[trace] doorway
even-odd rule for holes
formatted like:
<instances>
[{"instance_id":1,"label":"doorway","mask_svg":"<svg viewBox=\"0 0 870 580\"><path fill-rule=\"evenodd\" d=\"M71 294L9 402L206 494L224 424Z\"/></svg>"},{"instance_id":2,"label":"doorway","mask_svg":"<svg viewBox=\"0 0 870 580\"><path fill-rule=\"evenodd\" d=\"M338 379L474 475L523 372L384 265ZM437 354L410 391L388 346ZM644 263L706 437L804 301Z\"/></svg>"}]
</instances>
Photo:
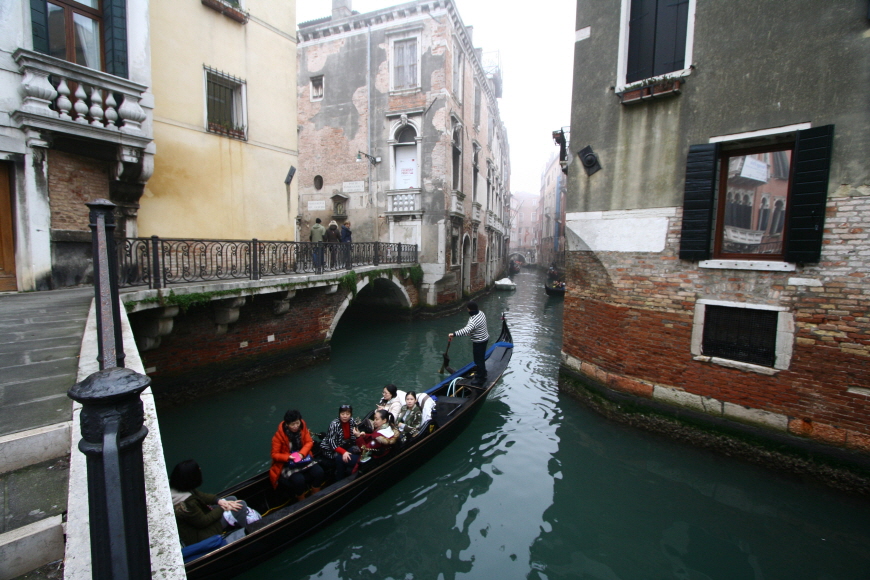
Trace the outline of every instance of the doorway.
<instances>
[{"instance_id":1,"label":"doorway","mask_svg":"<svg viewBox=\"0 0 870 580\"><path fill-rule=\"evenodd\" d=\"M11 180L12 175L11 164L4 162L0 162L0 291L17 291L15 264L13 223L12 209Z\"/></svg>"}]
</instances>

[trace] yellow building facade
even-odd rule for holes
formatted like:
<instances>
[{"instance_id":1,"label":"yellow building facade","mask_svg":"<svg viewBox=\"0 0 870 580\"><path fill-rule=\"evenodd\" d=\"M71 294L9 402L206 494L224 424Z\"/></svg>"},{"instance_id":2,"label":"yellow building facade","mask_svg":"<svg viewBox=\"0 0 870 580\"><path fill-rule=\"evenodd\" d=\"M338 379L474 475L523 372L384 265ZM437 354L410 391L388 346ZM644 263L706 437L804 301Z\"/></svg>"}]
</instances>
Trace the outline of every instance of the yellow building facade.
<instances>
[{"instance_id":1,"label":"yellow building facade","mask_svg":"<svg viewBox=\"0 0 870 580\"><path fill-rule=\"evenodd\" d=\"M296 71L295 0L202 0L198 3L155 0L150 5L154 107L154 139L157 149L154 159L154 173L141 197L138 223L139 235L181 238L295 240L295 218L298 212L296 186L293 173L298 165L296 118Z\"/></svg>"}]
</instances>

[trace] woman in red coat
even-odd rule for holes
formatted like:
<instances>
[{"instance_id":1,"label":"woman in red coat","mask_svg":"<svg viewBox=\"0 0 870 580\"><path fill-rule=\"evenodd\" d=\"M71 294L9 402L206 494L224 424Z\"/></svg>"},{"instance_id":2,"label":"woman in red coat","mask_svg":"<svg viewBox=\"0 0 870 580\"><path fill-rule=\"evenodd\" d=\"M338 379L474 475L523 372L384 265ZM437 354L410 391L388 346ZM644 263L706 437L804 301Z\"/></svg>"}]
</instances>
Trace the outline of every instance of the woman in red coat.
<instances>
[{"instance_id":1,"label":"woman in red coat","mask_svg":"<svg viewBox=\"0 0 870 580\"><path fill-rule=\"evenodd\" d=\"M364 451L368 458L363 457L358 464L359 469L365 472L377 466L390 452L398 439L398 434L393 415L384 409L377 409L372 418L373 432L369 434L361 433L358 429L353 433L357 438L357 445Z\"/></svg>"},{"instance_id":2,"label":"woman in red coat","mask_svg":"<svg viewBox=\"0 0 870 580\"><path fill-rule=\"evenodd\" d=\"M313 447L313 441L306 424L302 419L301 413L297 410L288 410L284 416L284 420L279 425L272 441L270 479L273 487L277 488L279 483L289 488L299 501L305 498L307 492L310 487L313 494L319 491L325 480L324 470L311 458L310 453Z\"/></svg>"}]
</instances>

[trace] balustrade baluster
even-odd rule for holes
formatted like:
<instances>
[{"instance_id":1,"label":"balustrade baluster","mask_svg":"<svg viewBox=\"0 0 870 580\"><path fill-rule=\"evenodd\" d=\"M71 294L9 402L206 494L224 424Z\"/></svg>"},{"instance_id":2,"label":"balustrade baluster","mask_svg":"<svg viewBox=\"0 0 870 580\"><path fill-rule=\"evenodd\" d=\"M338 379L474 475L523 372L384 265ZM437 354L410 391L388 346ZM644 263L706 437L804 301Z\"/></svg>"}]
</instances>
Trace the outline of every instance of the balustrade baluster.
<instances>
[{"instance_id":1,"label":"balustrade baluster","mask_svg":"<svg viewBox=\"0 0 870 580\"><path fill-rule=\"evenodd\" d=\"M56 101L56 106L58 110L60 119L64 120L71 121L72 117L69 113L72 109L72 103L69 98L71 92L65 78L61 77L56 90L59 96Z\"/></svg>"},{"instance_id":2,"label":"balustrade baluster","mask_svg":"<svg viewBox=\"0 0 870 580\"><path fill-rule=\"evenodd\" d=\"M116 129L117 127L116 123L118 116L116 109L117 104L112 91L107 91L107 96L105 100L105 109L106 127L112 129Z\"/></svg>"},{"instance_id":3,"label":"balustrade baluster","mask_svg":"<svg viewBox=\"0 0 870 580\"><path fill-rule=\"evenodd\" d=\"M91 126L104 127L102 119L103 119L104 111L102 105L102 97L101 90L96 87L92 87L91 96L91 105L89 110L91 118Z\"/></svg>"},{"instance_id":4,"label":"balustrade baluster","mask_svg":"<svg viewBox=\"0 0 870 580\"><path fill-rule=\"evenodd\" d=\"M87 123L88 106L86 101L87 97L85 90L82 83L78 83L75 93L74 92L75 100L73 106L76 113L76 117L73 121L83 124Z\"/></svg>"}]
</instances>

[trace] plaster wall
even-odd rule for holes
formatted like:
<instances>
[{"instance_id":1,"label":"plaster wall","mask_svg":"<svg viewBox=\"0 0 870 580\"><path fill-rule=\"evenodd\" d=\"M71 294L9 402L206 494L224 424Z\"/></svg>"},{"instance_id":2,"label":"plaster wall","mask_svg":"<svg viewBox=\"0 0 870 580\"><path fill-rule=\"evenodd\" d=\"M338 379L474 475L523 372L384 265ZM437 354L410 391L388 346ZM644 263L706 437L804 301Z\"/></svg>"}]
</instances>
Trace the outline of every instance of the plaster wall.
<instances>
[{"instance_id":1,"label":"plaster wall","mask_svg":"<svg viewBox=\"0 0 870 580\"><path fill-rule=\"evenodd\" d=\"M572 182L567 211L577 212L681 206L686 155L691 144L706 143L712 137L809 122L814 126L836 124L831 189L842 183L857 185L870 183L870 135L866 130L866 97L857 87L867 87L869 79L866 2L855 0L832 3L821 0L796 0L783 12L779 3L768 0L737 0L730 2L696 1L692 68L678 96L623 106L614 90L618 83L617 65L620 27L620 2L600 3L579 0L576 29L590 27L590 36L575 43L571 154L590 144L598 155L603 169L589 177L578 163L571 164L568 177Z\"/></svg>"},{"instance_id":2,"label":"plaster wall","mask_svg":"<svg viewBox=\"0 0 870 580\"><path fill-rule=\"evenodd\" d=\"M294 240L295 236L296 178L288 188L284 182L291 166L298 166L296 130L295 53L295 4L270 0L251 0L244 4L250 19L243 25L199 3L162 3L152 6L151 25L155 39L153 47L155 107L155 139L158 148L154 174L143 195L139 217L140 235L197 238ZM204 65L244 80L246 141L206 132L206 94ZM195 23L197 34L190 34L191 23Z\"/></svg>"}]
</instances>

